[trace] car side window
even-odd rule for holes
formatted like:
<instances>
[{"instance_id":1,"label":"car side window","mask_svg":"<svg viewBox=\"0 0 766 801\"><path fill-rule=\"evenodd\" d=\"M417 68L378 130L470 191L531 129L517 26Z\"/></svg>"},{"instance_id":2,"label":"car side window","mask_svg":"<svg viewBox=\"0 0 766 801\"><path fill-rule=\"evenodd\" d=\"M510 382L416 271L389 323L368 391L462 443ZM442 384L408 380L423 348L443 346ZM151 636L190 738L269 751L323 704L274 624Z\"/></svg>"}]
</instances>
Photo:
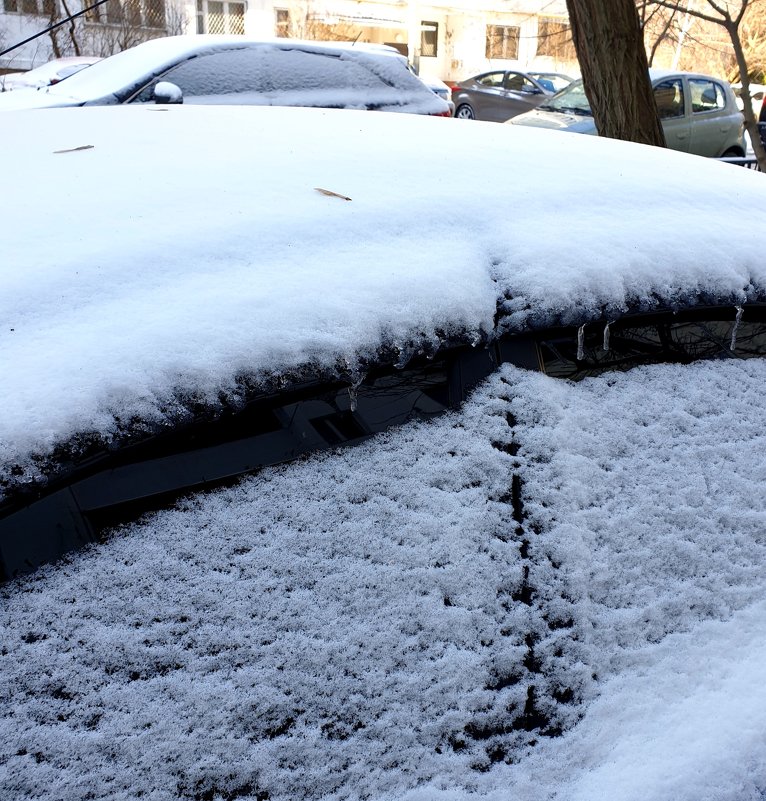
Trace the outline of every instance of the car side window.
<instances>
[{"instance_id":1,"label":"car side window","mask_svg":"<svg viewBox=\"0 0 766 801\"><path fill-rule=\"evenodd\" d=\"M521 92L531 92L536 89L535 85L524 75L518 73L508 72L506 80L505 87L507 90Z\"/></svg>"},{"instance_id":2,"label":"car side window","mask_svg":"<svg viewBox=\"0 0 766 801\"><path fill-rule=\"evenodd\" d=\"M719 84L710 80L693 78L689 79L689 83L693 113L700 113L724 109L726 105L726 99L723 87Z\"/></svg>"},{"instance_id":3,"label":"car side window","mask_svg":"<svg viewBox=\"0 0 766 801\"><path fill-rule=\"evenodd\" d=\"M655 85L654 90L654 95L660 119L667 119L675 117L680 117L684 115L684 98L683 83L681 79L669 79Z\"/></svg>"},{"instance_id":4,"label":"car side window","mask_svg":"<svg viewBox=\"0 0 766 801\"><path fill-rule=\"evenodd\" d=\"M485 86L492 87L503 87L505 72L495 72L484 75L477 79L477 82Z\"/></svg>"}]
</instances>

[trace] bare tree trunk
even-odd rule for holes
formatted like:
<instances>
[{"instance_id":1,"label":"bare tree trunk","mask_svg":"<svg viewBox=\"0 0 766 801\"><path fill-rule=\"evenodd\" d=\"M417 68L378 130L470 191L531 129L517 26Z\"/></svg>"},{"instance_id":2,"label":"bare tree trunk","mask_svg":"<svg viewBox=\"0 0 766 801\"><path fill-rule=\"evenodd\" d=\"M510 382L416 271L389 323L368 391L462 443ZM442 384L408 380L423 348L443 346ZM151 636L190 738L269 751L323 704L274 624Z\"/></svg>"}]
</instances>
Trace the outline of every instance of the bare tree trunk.
<instances>
[{"instance_id":1,"label":"bare tree trunk","mask_svg":"<svg viewBox=\"0 0 766 801\"><path fill-rule=\"evenodd\" d=\"M51 48L52 54L55 58L59 58L62 54L58 39L58 29L49 30L48 34L51 42ZM58 18L58 8L56 3L51 3L48 18L48 25L51 26L57 22Z\"/></svg>"},{"instance_id":2,"label":"bare tree trunk","mask_svg":"<svg viewBox=\"0 0 766 801\"><path fill-rule=\"evenodd\" d=\"M766 153L759 134L757 122L753 111L751 98L749 73L739 33L739 20L729 22L725 26L730 36L739 72L740 82L742 87L741 96L743 104L743 113L745 121L745 127L750 137L752 146L761 172L766 172Z\"/></svg>"},{"instance_id":3,"label":"bare tree trunk","mask_svg":"<svg viewBox=\"0 0 766 801\"><path fill-rule=\"evenodd\" d=\"M75 55L80 56L82 54L77 35L77 30L75 21L71 19L69 29L69 34L71 42L72 43ZM72 13L69 9L66 0L61 0L65 13L68 17Z\"/></svg>"},{"instance_id":4,"label":"bare tree trunk","mask_svg":"<svg viewBox=\"0 0 766 801\"><path fill-rule=\"evenodd\" d=\"M583 78L584 89L589 100L598 132L602 136L665 147L666 143L649 79L647 58L635 0L566 0L574 42Z\"/></svg>"}]
</instances>

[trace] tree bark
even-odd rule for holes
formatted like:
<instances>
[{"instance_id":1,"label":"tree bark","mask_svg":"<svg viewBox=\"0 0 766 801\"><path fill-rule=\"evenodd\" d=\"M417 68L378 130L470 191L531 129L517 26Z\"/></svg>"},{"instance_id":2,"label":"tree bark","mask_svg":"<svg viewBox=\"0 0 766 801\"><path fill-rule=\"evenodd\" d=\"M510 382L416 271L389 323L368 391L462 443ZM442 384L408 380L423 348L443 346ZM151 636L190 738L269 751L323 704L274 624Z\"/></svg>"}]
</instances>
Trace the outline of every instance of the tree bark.
<instances>
[{"instance_id":1,"label":"tree bark","mask_svg":"<svg viewBox=\"0 0 766 801\"><path fill-rule=\"evenodd\" d=\"M665 147L666 143L649 79L647 58L635 0L567 0L571 28L585 89L599 135L612 138Z\"/></svg>"},{"instance_id":2,"label":"tree bark","mask_svg":"<svg viewBox=\"0 0 766 801\"><path fill-rule=\"evenodd\" d=\"M745 121L745 126L751 141L760 172L766 172L766 149L763 145L758 128L758 123L752 105L748 67L739 34L739 22L741 18L736 21L729 21L726 27L731 39L739 72L742 88L743 114Z\"/></svg>"}]
</instances>

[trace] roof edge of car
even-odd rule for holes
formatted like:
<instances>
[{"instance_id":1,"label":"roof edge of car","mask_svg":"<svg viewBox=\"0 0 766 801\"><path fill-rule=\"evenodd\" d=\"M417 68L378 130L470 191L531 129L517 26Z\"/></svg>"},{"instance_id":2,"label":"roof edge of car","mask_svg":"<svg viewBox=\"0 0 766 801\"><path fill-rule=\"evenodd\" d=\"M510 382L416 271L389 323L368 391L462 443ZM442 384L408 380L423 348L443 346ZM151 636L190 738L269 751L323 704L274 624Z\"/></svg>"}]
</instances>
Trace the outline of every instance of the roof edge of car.
<instances>
[{"instance_id":1,"label":"roof edge of car","mask_svg":"<svg viewBox=\"0 0 766 801\"><path fill-rule=\"evenodd\" d=\"M237 390L214 401L181 396L165 422L132 420L113 438L86 432L59 444L55 452L40 457L30 469L12 468L0 483L6 495L0 505L0 579L28 571L82 545L99 540L102 530L174 502L181 496L231 483L260 469L301 458L319 450L353 444L394 425L459 406L475 385L505 363L536 370L542 369L541 344L544 339L563 341L571 352L578 349L587 327L596 339L611 326L652 318L724 319L737 326L743 311L757 310L751 319L760 325L766 322L766 301L742 305L733 298L725 302L685 305L651 302L616 317L607 308L599 314L550 322L548 326L483 335L475 333L389 346L375 355L354 363L341 359L332 367L308 364L287 373L242 377ZM427 400L422 409L412 400L418 394Z\"/></svg>"}]
</instances>

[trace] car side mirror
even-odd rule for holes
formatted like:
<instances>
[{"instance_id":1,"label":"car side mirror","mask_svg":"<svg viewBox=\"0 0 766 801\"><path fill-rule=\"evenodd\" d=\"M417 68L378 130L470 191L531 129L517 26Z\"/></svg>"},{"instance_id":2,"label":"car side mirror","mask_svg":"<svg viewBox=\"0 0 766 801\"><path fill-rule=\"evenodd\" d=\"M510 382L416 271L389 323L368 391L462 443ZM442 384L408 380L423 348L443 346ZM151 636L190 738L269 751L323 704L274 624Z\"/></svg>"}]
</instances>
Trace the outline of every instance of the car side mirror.
<instances>
[{"instance_id":1,"label":"car side mirror","mask_svg":"<svg viewBox=\"0 0 766 801\"><path fill-rule=\"evenodd\" d=\"M183 94L181 89L176 85L167 81L160 81L155 85L153 93L154 102L158 104L183 104Z\"/></svg>"}]
</instances>

